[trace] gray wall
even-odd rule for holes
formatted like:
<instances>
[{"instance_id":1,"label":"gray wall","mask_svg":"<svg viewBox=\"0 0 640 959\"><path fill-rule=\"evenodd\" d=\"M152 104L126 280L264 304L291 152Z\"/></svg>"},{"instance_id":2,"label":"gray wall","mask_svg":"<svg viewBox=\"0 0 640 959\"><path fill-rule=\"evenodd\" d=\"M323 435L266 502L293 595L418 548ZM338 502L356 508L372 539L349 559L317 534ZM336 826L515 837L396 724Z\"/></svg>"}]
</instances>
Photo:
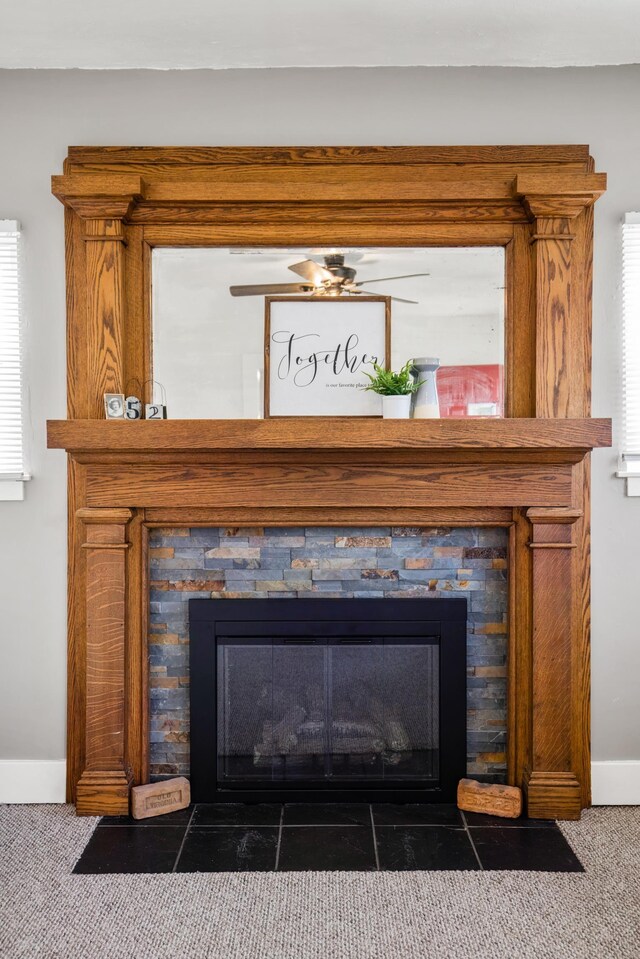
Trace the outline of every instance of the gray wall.
<instances>
[{"instance_id":1,"label":"gray wall","mask_svg":"<svg viewBox=\"0 0 640 959\"><path fill-rule=\"evenodd\" d=\"M620 402L619 225L623 212L640 209L640 182L636 158L640 150L640 67L555 70L465 69L287 70L215 72L0 72L0 217L22 220L26 245L26 288L30 466L34 475L24 503L0 503L0 628L2 636L2 667L0 671L0 759L59 759L65 754L65 455L45 449L45 418L65 416L63 211L49 191L49 175L60 171L68 144L405 144L590 143L598 169L609 173L609 190L596 207L594 319L594 415L613 416L618 427ZM598 451L594 456L593 509L593 746L595 759L640 759L640 652L637 605L640 583L636 545L640 540L640 500L625 499L622 481L614 478L616 451Z\"/></svg>"}]
</instances>

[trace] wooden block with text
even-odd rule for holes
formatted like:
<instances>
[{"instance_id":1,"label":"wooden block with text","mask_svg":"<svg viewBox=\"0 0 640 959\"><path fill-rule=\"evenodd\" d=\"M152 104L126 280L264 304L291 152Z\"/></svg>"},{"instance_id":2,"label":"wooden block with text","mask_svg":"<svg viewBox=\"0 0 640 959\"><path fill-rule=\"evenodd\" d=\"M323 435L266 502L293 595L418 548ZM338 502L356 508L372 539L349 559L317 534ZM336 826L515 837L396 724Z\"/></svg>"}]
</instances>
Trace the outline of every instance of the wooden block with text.
<instances>
[{"instance_id":1,"label":"wooden block with text","mask_svg":"<svg viewBox=\"0 0 640 959\"><path fill-rule=\"evenodd\" d=\"M185 777L178 777L173 779L134 787L131 791L131 814L134 819L144 819L165 814L186 808L190 803L190 783Z\"/></svg>"},{"instance_id":2,"label":"wooden block with text","mask_svg":"<svg viewBox=\"0 0 640 959\"><path fill-rule=\"evenodd\" d=\"M465 778L460 781L457 792L457 804L459 809L465 811L508 818L518 818L522 811L522 792L518 787L496 784L484 783Z\"/></svg>"}]
</instances>

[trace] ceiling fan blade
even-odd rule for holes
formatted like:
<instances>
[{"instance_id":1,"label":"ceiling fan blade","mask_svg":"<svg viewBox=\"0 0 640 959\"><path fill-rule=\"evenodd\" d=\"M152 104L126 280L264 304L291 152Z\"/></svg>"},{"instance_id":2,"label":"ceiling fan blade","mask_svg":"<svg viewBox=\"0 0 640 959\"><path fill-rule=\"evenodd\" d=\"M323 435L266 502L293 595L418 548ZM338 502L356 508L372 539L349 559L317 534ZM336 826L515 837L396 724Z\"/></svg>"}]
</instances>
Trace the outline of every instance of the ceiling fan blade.
<instances>
[{"instance_id":1,"label":"ceiling fan blade","mask_svg":"<svg viewBox=\"0 0 640 959\"><path fill-rule=\"evenodd\" d=\"M401 275L374 279L370 279L354 284L357 286L362 286L363 284L367 284L383 282L416 277L429 276L431 273L414 273L416 274Z\"/></svg>"},{"instance_id":2,"label":"ceiling fan blade","mask_svg":"<svg viewBox=\"0 0 640 959\"><path fill-rule=\"evenodd\" d=\"M396 296L391 295L390 297L393 301L398 302L417 305L419 304L419 301L401 298ZM378 296L385 295L371 291L361 290L356 291L361 294L367 294L373 296Z\"/></svg>"},{"instance_id":3,"label":"ceiling fan blade","mask_svg":"<svg viewBox=\"0 0 640 959\"><path fill-rule=\"evenodd\" d=\"M283 294L308 293L314 292L312 285L301 283L277 283L271 284L237 285L229 287L229 291L232 296L241 296Z\"/></svg>"},{"instance_id":4,"label":"ceiling fan blade","mask_svg":"<svg viewBox=\"0 0 640 959\"><path fill-rule=\"evenodd\" d=\"M288 268L299 275L313 283L314 286L320 286L326 281L331 281L335 278L331 272L314 261L309 259L289 266Z\"/></svg>"}]
</instances>

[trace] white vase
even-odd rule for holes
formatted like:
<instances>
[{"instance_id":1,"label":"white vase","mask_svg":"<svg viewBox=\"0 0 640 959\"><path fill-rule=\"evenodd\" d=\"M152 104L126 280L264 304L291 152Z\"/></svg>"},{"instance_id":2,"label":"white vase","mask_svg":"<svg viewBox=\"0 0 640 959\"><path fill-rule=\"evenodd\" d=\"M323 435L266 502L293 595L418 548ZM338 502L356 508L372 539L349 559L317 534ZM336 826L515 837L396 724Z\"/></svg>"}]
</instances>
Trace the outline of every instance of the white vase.
<instances>
[{"instance_id":1,"label":"white vase","mask_svg":"<svg viewBox=\"0 0 640 959\"><path fill-rule=\"evenodd\" d=\"M411 406L411 394L403 395L382 396L383 418L409 418Z\"/></svg>"}]
</instances>

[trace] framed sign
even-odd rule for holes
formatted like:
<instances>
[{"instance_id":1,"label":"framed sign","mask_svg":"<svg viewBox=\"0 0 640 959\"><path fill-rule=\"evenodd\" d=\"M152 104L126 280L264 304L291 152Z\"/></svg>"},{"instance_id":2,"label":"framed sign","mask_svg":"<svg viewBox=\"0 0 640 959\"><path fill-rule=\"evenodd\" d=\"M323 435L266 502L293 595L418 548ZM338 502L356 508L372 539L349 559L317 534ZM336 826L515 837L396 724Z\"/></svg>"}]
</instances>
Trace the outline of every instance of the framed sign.
<instances>
[{"instance_id":1,"label":"framed sign","mask_svg":"<svg viewBox=\"0 0 640 959\"><path fill-rule=\"evenodd\" d=\"M373 362L388 367L390 363L390 297L360 296L352 298L308 297L267 297L265 319L265 382L264 417L311 416L381 416L381 397L361 388L369 382L365 372L373 372Z\"/></svg>"}]
</instances>

